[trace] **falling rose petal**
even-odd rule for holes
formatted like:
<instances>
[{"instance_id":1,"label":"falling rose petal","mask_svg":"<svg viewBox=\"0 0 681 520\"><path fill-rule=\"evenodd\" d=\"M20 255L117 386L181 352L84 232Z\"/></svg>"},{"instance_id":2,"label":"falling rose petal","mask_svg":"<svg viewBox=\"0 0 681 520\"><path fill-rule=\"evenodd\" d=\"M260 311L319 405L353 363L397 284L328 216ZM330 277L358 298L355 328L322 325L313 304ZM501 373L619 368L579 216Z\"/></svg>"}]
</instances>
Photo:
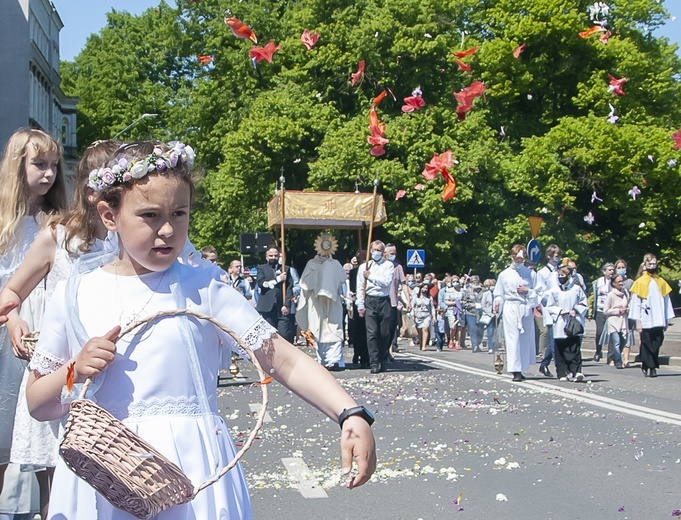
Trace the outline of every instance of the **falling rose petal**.
<instances>
[{"instance_id":1,"label":"falling rose petal","mask_svg":"<svg viewBox=\"0 0 681 520\"><path fill-rule=\"evenodd\" d=\"M654 156L650 154L647 155L649 156L647 156L650 161L654 163Z\"/></svg>"},{"instance_id":2,"label":"falling rose petal","mask_svg":"<svg viewBox=\"0 0 681 520\"><path fill-rule=\"evenodd\" d=\"M591 198L591 201L592 205L595 201L599 201L602 202L604 201L600 198L598 196L596 191L593 191Z\"/></svg>"},{"instance_id":3,"label":"falling rose petal","mask_svg":"<svg viewBox=\"0 0 681 520\"><path fill-rule=\"evenodd\" d=\"M677 163L677 160L675 159L671 159L667 161L667 166L671 168L675 167Z\"/></svg>"},{"instance_id":4,"label":"falling rose petal","mask_svg":"<svg viewBox=\"0 0 681 520\"><path fill-rule=\"evenodd\" d=\"M628 78L624 77L620 79L616 78L610 74L608 74L609 80L609 86L608 90L612 92L616 96L621 96L626 95L622 88L623 84L627 82Z\"/></svg>"},{"instance_id":5,"label":"falling rose petal","mask_svg":"<svg viewBox=\"0 0 681 520\"><path fill-rule=\"evenodd\" d=\"M590 28L584 31L579 32L579 36L582 38L587 38L592 35L597 33L605 31L605 28L602 27L598 25L595 25Z\"/></svg>"},{"instance_id":6,"label":"falling rose petal","mask_svg":"<svg viewBox=\"0 0 681 520\"><path fill-rule=\"evenodd\" d=\"M594 223L595 219L593 214L591 213L593 212L589 212L585 217L584 215L584 221L591 225Z\"/></svg>"},{"instance_id":7,"label":"falling rose petal","mask_svg":"<svg viewBox=\"0 0 681 520\"><path fill-rule=\"evenodd\" d=\"M414 186L415 191L416 190L418 190L420 191L424 189L424 185L421 183L419 183Z\"/></svg>"},{"instance_id":8,"label":"falling rose petal","mask_svg":"<svg viewBox=\"0 0 681 520\"><path fill-rule=\"evenodd\" d=\"M249 26L245 24L241 20L232 17L233 18L225 18L224 20L225 24L227 24L234 36L240 39L249 39L257 45L258 41L256 36Z\"/></svg>"},{"instance_id":9,"label":"falling rose petal","mask_svg":"<svg viewBox=\"0 0 681 520\"><path fill-rule=\"evenodd\" d=\"M467 233L467 230L463 228L458 228L454 231L458 234L463 234Z\"/></svg>"},{"instance_id":10,"label":"falling rose petal","mask_svg":"<svg viewBox=\"0 0 681 520\"><path fill-rule=\"evenodd\" d=\"M465 72L468 76L471 76L471 65L464 63L461 59L457 59L455 60L458 66L458 70Z\"/></svg>"},{"instance_id":11,"label":"falling rose petal","mask_svg":"<svg viewBox=\"0 0 681 520\"><path fill-rule=\"evenodd\" d=\"M611 104L609 102L610 112L607 121L612 124L616 124L617 120L618 122L619 117L615 115L615 107Z\"/></svg>"},{"instance_id":12,"label":"falling rose petal","mask_svg":"<svg viewBox=\"0 0 681 520\"><path fill-rule=\"evenodd\" d=\"M272 63L272 59L275 52L281 49L281 45L275 45L274 41L270 41L263 47L251 47L249 53L249 57L257 62L265 60L269 63Z\"/></svg>"},{"instance_id":13,"label":"falling rose petal","mask_svg":"<svg viewBox=\"0 0 681 520\"><path fill-rule=\"evenodd\" d=\"M401 189L397 191L395 198L396 201L400 199L406 195L406 190L402 189Z\"/></svg>"},{"instance_id":14,"label":"falling rose petal","mask_svg":"<svg viewBox=\"0 0 681 520\"><path fill-rule=\"evenodd\" d=\"M501 125L499 134L504 137L506 137L506 133L503 125L502 127Z\"/></svg>"},{"instance_id":15,"label":"falling rose petal","mask_svg":"<svg viewBox=\"0 0 681 520\"><path fill-rule=\"evenodd\" d=\"M642 222L639 224L639 228L642 229L646 227L646 223L644 222Z\"/></svg>"},{"instance_id":16,"label":"falling rose petal","mask_svg":"<svg viewBox=\"0 0 681 520\"><path fill-rule=\"evenodd\" d=\"M312 49L316 44L319 38L319 33L310 33L307 27L303 32L300 38L301 41L308 51Z\"/></svg>"},{"instance_id":17,"label":"falling rose petal","mask_svg":"<svg viewBox=\"0 0 681 520\"><path fill-rule=\"evenodd\" d=\"M515 48L513 52L513 54L514 58L518 59L521 53L525 50L526 46L526 44L524 43Z\"/></svg>"},{"instance_id":18,"label":"falling rose petal","mask_svg":"<svg viewBox=\"0 0 681 520\"><path fill-rule=\"evenodd\" d=\"M442 196L443 202L445 202L455 197L456 191L456 181L452 179L452 180L445 185Z\"/></svg>"},{"instance_id":19,"label":"falling rose petal","mask_svg":"<svg viewBox=\"0 0 681 520\"><path fill-rule=\"evenodd\" d=\"M201 66L206 65L213 61L213 57L212 56L204 55L198 55L198 59Z\"/></svg>"},{"instance_id":20,"label":"falling rose petal","mask_svg":"<svg viewBox=\"0 0 681 520\"><path fill-rule=\"evenodd\" d=\"M528 100L532 100L533 99L533 95L532 94L528 94L527 97Z\"/></svg>"},{"instance_id":21,"label":"falling rose petal","mask_svg":"<svg viewBox=\"0 0 681 520\"><path fill-rule=\"evenodd\" d=\"M628 192L628 193L632 198L634 200L641 194L641 190L635 184Z\"/></svg>"},{"instance_id":22,"label":"falling rose petal","mask_svg":"<svg viewBox=\"0 0 681 520\"><path fill-rule=\"evenodd\" d=\"M471 55L477 51L478 47L476 46L469 49L463 51L457 52L452 52L452 54L458 58L462 58Z\"/></svg>"},{"instance_id":23,"label":"falling rose petal","mask_svg":"<svg viewBox=\"0 0 681 520\"><path fill-rule=\"evenodd\" d=\"M362 78L364 74L365 64L365 60L361 60L359 63L357 72L353 73L351 76L351 85L353 86Z\"/></svg>"},{"instance_id":24,"label":"falling rose petal","mask_svg":"<svg viewBox=\"0 0 681 520\"><path fill-rule=\"evenodd\" d=\"M671 135L672 141L673 139L674 144L673 148L674 150L681 149L681 128L675 132L674 131Z\"/></svg>"}]
</instances>

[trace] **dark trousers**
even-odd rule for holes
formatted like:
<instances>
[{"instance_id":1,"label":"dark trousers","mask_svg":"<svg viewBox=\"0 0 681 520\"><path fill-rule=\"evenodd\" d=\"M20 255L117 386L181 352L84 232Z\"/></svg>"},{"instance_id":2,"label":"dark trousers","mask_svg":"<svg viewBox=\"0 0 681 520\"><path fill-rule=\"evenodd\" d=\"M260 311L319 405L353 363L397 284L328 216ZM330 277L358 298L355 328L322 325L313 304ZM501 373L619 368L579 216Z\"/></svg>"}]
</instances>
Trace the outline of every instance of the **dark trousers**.
<instances>
[{"instance_id":1,"label":"dark trousers","mask_svg":"<svg viewBox=\"0 0 681 520\"><path fill-rule=\"evenodd\" d=\"M603 331L607 318L605 314L601 312L596 312L596 319L595 317L596 325L596 334L595 338L596 350L596 355L603 357L602 356L602 346L603 346L600 342Z\"/></svg>"},{"instance_id":2,"label":"dark trousers","mask_svg":"<svg viewBox=\"0 0 681 520\"><path fill-rule=\"evenodd\" d=\"M399 333L399 327L398 318L399 312L396 306L391 308L391 322L390 326L392 331L391 343L395 352L397 349L397 341Z\"/></svg>"},{"instance_id":3,"label":"dark trousers","mask_svg":"<svg viewBox=\"0 0 681 520\"><path fill-rule=\"evenodd\" d=\"M354 355L353 356L353 363L369 364L369 355L367 347L367 333L365 319L364 317L360 317L356 305L354 308L354 314L352 322L353 332L351 335L351 339L353 346Z\"/></svg>"},{"instance_id":4,"label":"dark trousers","mask_svg":"<svg viewBox=\"0 0 681 520\"><path fill-rule=\"evenodd\" d=\"M661 327L653 327L655 328L643 329L641 333L641 342L640 357L643 369L659 368L659 351L664 339L664 329Z\"/></svg>"},{"instance_id":5,"label":"dark trousers","mask_svg":"<svg viewBox=\"0 0 681 520\"><path fill-rule=\"evenodd\" d=\"M260 312L260 313L264 320L268 322L272 327L276 328L279 335L287 341L293 342L294 331L289 316L285 316L281 314L280 310L274 309L267 312Z\"/></svg>"},{"instance_id":6,"label":"dark trousers","mask_svg":"<svg viewBox=\"0 0 681 520\"><path fill-rule=\"evenodd\" d=\"M571 337L554 339L555 359L556 370L558 378L565 377L569 374L575 375L582 370L582 364L580 348L580 337L575 336Z\"/></svg>"},{"instance_id":7,"label":"dark trousers","mask_svg":"<svg viewBox=\"0 0 681 520\"><path fill-rule=\"evenodd\" d=\"M389 347L392 338L391 329L391 306L389 296L381 297L366 296L365 301L365 316L367 339L367 345L369 353L369 359L371 367L378 367L387 360Z\"/></svg>"}]
</instances>

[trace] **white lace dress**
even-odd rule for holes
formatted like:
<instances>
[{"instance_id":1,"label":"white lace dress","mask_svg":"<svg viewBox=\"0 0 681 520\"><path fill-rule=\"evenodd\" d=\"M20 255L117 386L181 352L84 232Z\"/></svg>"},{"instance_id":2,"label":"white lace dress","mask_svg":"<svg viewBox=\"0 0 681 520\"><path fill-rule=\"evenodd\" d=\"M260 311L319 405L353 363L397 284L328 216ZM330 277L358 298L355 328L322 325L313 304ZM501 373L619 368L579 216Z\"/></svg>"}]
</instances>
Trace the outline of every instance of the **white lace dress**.
<instances>
[{"instance_id":1,"label":"white lace dress","mask_svg":"<svg viewBox=\"0 0 681 520\"><path fill-rule=\"evenodd\" d=\"M235 343L208 322L175 317L158 320L137 336L127 336L118 341L116 359L96 381L95 400L179 466L196 486L229 462L236 451L228 429L217 409L217 369L222 341L229 349ZM257 349L276 332L260 316L245 298L221 281L219 269L198 269L176 263L168 271L137 276L119 276L97 269L80 277L80 284L71 293L71 284L57 288L45 316L38 346L30 365L31 369L46 374L62 366L81 349L78 322L71 321L77 310L86 337L101 336L128 317L149 315L160 310L177 309L180 305L213 316L236 332L251 349ZM220 520L253 518L243 469L239 464L217 483L202 491L191 503L169 509L159 515L158 520ZM50 518L77 520L107 519L128 520L132 517L116 509L59 461L56 468L50 504ZM190 334L196 347L196 363L192 362L191 349L183 338L183 334ZM68 310L67 294L75 296L75 308ZM198 372L199 384L193 383Z\"/></svg>"},{"instance_id":2,"label":"white lace dress","mask_svg":"<svg viewBox=\"0 0 681 520\"><path fill-rule=\"evenodd\" d=\"M26 398L26 387L29 371L25 369L19 392L19 396L15 419L11 453L11 462L22 465L24 471L30 470L38 471L47 467L54 467L59 459L58 450L59 420L43 422L38 421L32 418L29 413ZM75 252L70 254L65 245L65 228L60 225L55 228L57 245L52 268L46 279L45 288L45 300L48 304L58 282L67 279L74 263L80 255L78 248L82 241L78 239L72 240L70 249ZM92 251L101 250L102 242L97 240L93 246Z\"/></svg>"},{"instance_id":3,"label":"white lace dress","mask_svg":"<svg viewBox=\"0 0 681 520\"><path fill-rule=\"evenodd\" d=\"M27 362L15 358L6 327L2 326L0 332L0 464L7 464L10 459L12 435L20 385ZM31 511L31 496L30 489L34 479L32 474L19 472L17 466L11 465L5 475L5 483L0 499L0 513L25 513ZM25 257L28 250L40 230L38 222L34 217L25 216L16 231L17 243L6 253L0 257L0 290L14 273ZM44 294L44 287L41 283L30 295L22 306L20 314L33 331L39 326L43 310Z\"/></svg>"}]
</instances>

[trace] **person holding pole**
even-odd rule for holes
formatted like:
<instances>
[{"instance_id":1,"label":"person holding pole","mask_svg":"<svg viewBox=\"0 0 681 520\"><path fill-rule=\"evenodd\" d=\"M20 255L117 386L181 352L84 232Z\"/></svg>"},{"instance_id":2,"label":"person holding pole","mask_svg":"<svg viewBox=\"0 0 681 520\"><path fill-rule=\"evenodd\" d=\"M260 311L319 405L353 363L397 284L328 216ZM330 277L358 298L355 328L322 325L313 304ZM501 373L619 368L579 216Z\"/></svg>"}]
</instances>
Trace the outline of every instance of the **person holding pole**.
<instances>
[{"instance_id":1,"label":"person holding pole","mask_svg":"<svg viewBox=\"0 0 681 520\"><path fill-rule=\"evenodd\" d=\"M290 271L288 267L282 271L280 263L280 251L274 244L266 250L266 264L257 266L257 284L260 290L260 294L257 304L256 309L269 324L276 328L280 336L292 344L294 334L289 317L291 302L293 295L292 284L288 283L283 291L281 284L285 284Z\"/></svg>"},{"instance_id":2,"label":"person holding pole","mask_svg":"<svg viewBox=\"0 0 681 520\"><path fill-rule=\"evenodd\" d=\"M390 292L394 275L394 266L392 262L384 258L385 245L381 240L376 240L371 243L369 260L359 266L357 276L357 305L359 316L366 319L367 342L371 373L375 374L387 370L385 361L392 338Z\"/></svg>"}]
</instances>

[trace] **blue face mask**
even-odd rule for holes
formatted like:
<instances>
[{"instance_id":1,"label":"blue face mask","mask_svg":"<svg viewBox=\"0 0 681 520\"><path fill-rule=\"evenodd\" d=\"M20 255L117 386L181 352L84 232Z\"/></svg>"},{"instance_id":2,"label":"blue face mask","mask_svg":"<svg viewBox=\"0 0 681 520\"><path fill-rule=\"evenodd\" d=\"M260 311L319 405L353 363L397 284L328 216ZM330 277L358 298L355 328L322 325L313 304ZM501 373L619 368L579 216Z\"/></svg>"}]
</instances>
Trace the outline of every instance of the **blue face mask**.
<instances>
[{"instance_id":1,"label":"blue face mask","mask_svg":"<svg viewBox=\"0 0 681 520\"><path fill-rule=\"evenodd\" d=\"M627 271L626 269L617 269L616 272L617 275L625 276Z\"/></svg>"},{"instance_id":2,"label":"blue face mask","mask_svg":"<svg viewBox=\"0 0 681 520\"><path fill-rule=\"evenodd\" d=\"M383 256L382 252L378 251L375 251L371 252L371 258L376 262L380 261Z\"/></svg>"},{"instance_id":3,"label":"blue face mask","mask_svg":"<svg viewBox=\"0 0 681 520\"><path fill-rule=\"evenodd\" d=\"M391 255L393 254L389 255L388 255L387 259L392 262L394 262L396 258L396 255Z\"/></svg>"}]
</instances>

